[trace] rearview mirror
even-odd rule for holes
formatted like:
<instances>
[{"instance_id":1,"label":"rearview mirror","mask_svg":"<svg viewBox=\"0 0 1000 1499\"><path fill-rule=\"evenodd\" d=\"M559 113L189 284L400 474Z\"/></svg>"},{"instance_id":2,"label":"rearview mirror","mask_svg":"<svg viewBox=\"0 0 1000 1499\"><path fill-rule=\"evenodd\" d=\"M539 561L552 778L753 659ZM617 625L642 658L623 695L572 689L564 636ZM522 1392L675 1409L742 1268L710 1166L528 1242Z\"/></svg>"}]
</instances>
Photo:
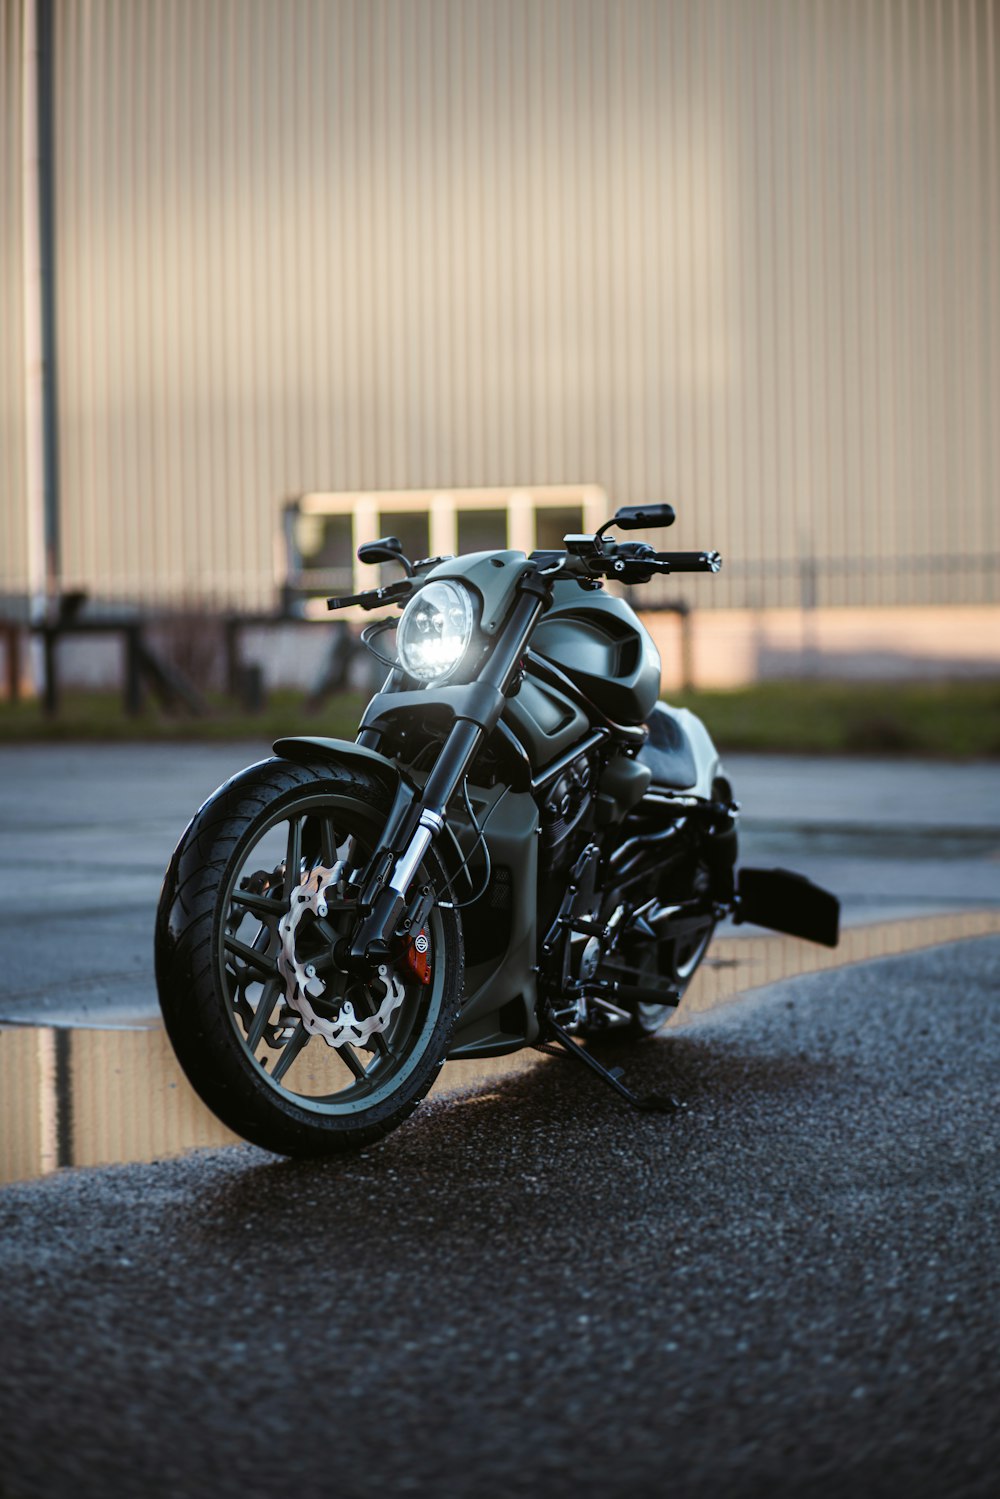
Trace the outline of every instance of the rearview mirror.
<instances>
[{"instance_id":1,"label":"rearview mirror","mask_svg":"<svg viewBox=\"0 0 1000 1499\"><path fill-rule=\"evenodd\" d=\"M672 505L660 504L621 507L617 511L611 524L620 529L631 530L662 528L672 525L676 517Z\"/></svg>"},{"instance_id":2,"label":"rearview mirror","mask_svg":"<svg viewBox=\"0 0 1000 1499\"><path fill-rule=\"evenodd\" d=\"M357 550L358 559L365 564L373 564L396 561L403 567L408 577L413 576L413 566L403 553L401 541L397 537L389 536L361 545Z\"/></svg>"}]
</instances>

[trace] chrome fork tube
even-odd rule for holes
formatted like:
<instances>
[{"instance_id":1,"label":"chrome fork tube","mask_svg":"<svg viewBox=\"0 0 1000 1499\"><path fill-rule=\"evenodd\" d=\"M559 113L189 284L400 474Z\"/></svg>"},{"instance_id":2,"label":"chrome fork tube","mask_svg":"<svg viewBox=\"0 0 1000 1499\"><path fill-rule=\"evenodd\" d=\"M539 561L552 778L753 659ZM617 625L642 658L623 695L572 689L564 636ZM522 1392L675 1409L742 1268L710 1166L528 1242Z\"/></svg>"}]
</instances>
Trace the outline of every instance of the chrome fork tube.
<instances>
[{"instance_id":1,"label":"chrome fork tube","mask_svg":"<svg viewBox=\"0 0 1000 1499\"><path fill-rule=\"evenodd\" d=\"M400 856L389 884L389 888L401 896L405 896L424 856L433 839L444 826L443 818L426 807L421 813L418 827L404 853Z\"/></svg>"}]
</instances>

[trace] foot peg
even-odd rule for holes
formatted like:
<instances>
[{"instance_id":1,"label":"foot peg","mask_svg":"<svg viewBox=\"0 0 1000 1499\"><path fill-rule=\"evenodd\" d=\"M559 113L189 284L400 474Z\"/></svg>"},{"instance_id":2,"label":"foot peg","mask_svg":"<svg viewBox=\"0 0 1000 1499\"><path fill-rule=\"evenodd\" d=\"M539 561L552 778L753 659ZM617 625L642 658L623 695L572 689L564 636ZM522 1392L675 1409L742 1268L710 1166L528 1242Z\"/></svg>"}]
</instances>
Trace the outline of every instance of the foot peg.
<instances>
[{"instance_id":1,"label":"foot peg","mask_svg":"<svg viewBox=\"0 0 1000 1499\"><path fill-rule=\"evenodd\" d=\"M577 1060L594 1073L633 1107L641 1111L650 1112L675 1113L685 1107L678 1100L668 1095L637 1095L622 1082L623 1071L620 1067L606 1068L591 1054L576 1044L568 1032L550 1018L547 1027L553 1039L568 1056Z\"/></svg>"}]
</instances>

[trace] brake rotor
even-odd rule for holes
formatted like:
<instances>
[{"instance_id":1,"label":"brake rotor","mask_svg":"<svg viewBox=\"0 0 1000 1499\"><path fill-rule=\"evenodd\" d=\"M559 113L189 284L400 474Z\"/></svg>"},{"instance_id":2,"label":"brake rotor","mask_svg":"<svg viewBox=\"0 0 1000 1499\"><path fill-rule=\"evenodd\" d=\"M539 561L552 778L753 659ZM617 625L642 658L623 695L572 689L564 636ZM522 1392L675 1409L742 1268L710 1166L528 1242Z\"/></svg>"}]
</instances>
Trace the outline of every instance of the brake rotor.
<instances>
[{"instance_id":1,"label":"brake rotor","mask_svg":"<svg viewBox=\"0 0 1000 1499\"><path fill-rule=\"evenodd\" d=\"M296 935L300 923L308 911L318 920L328 915L328 897L340 899L343 893L344 864L339 861L331 868L317 865L309 873L304 882L292 891L289 910L278 923L280 950L277 957L278 970L285 983L285 1001L301 1018L306 1030L311 1034L321 1036L331 1048L347 1044L363 1046L376 1034L386 1030L393 1014L405 997L404 984L383 965L378 968L378 985L386 990L374 1014L360 1018L349 1000L341 1000L337 1017L330 1019L318 1014L312 1002L325 995L327 986L312 963L300 961L296 949Z\"/></svg>"}]
</instances>

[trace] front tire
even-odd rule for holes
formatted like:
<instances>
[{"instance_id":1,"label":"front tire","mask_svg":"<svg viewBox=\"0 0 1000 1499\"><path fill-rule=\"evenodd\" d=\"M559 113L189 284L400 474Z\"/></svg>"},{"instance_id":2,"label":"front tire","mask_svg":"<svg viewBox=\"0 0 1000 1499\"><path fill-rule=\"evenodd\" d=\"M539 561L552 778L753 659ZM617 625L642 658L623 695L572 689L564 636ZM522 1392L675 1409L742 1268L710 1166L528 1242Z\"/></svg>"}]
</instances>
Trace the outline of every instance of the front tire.
<instances>
[{"instance_id":1,"label":"front tire","mask_svg":"<svg viewBox=\"0 0 1000 1499\"><path fill-rule=\"evenodd\" d=\"M350 931L357 876L373 853L390 804L389 790L376 775L351 767L270 759L250 767L225 784L196 814L175 851L164 882L156 926L156 976L165 1026L182 1068L204 1102L230 1129L256 1144L289 1156L328 1155L373 1143L401 1123L427 1093L444 1064L465 981L461 929L456 912L435 905L427 918L417 960L411 944L370 984L325 965L332 939ZM345 1013L357 1016L352 1038L332 1045L304 1019L296 977L311 971L309 1012L335 1036ZM443 893L445 877L431 849L416 879ZM311 902L302 892L319 891Z\"/></svg>"}]
</instances>

